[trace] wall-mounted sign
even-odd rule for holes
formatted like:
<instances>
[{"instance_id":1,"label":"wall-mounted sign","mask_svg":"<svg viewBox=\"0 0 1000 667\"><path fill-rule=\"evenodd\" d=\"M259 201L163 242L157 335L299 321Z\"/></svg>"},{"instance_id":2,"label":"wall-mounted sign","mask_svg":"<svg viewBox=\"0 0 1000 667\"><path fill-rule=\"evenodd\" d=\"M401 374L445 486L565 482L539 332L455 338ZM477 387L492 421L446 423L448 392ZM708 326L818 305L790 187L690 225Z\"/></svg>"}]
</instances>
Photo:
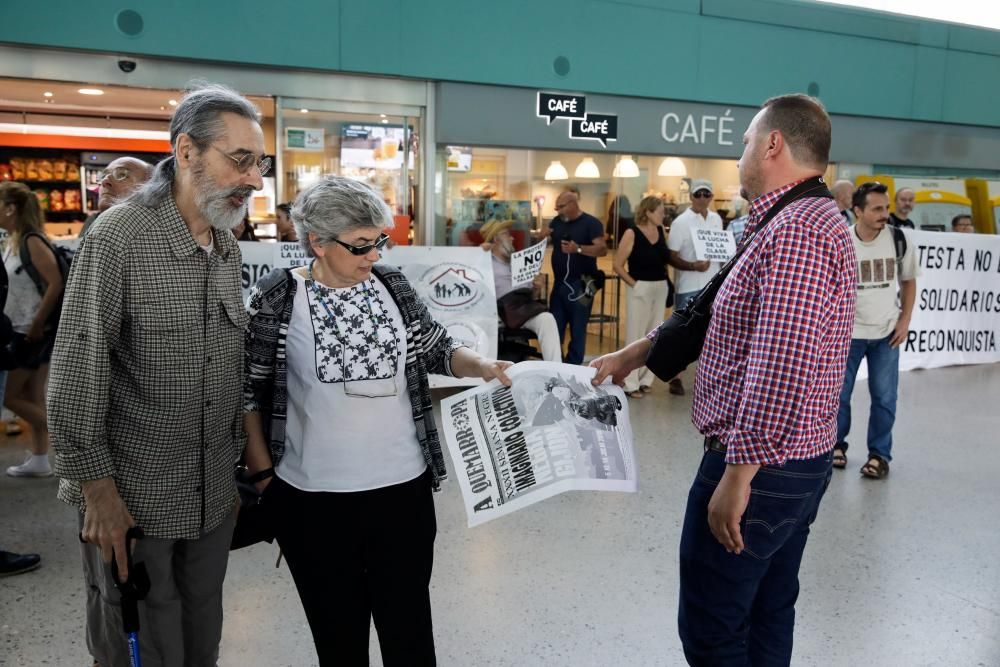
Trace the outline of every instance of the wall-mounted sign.
<instances>
[{"instance_id":1,"label":"wall-mounted sign","mask_svg":"<svg viewBox=\"0 0 1000 667\"><path fill-rule=\"evenodd\" d=\"M289 127L285 129L285 145L287 149L292 149L316 151L322 151L324 148L324 130L312 128L299 128Z\"/></svg>"},{"instance_id":2,"label":"wall-mounted sign","mask_svg":"<svg viewBox=\"0 0 1000 667\"><path fill-rule=\"evenodd\" d=\"M583 119L570 119L570 137L576 139L589 139L599 141L606 147L608 141L617 141L617 133L618 119L616 115L588 113Z\"/></svg>"},{"instance_id":3,"label":"wall-mounted sign","mask_svg":"<svg viewBox=\"0 0 1000 667\"><path fill-rule=\"evenodd\" d=\"M573 139L596 140L607 148L607 141L617 141L617 115L586 112L587 104L585 95L554 93L547 93L539 91L536 95L536 117L546 118L548 126L557 118L569 119L569 137Z\"/></svg>"},{"instance_id":4,"label":"wall-mounted sign","mask_svg":"<svg viewBox=\"0 0 1000 667\"><path fill-rule=\"evenodd\" d=\"M727 108L724 113L717 115L705 113L689 113L683 116L673 112L665 113L661 120L661 135L664 141L672 143L714 144L720 146L734 146L734 135L733 124L735 120L732 114L732 109Z\"/></svg>"},{"instance_id":5,"label":"wall-mounted sign","mask_svg":"<svg viewBox=\"0 0 1000 667\"><path fill-rule=\"evenodd\" d=\"M538 91L537 96L536 116L548 119L548 125L557 118L584 118L586 114L586 97L582 95L547 93Z\"/></svg>"}]
</instances>

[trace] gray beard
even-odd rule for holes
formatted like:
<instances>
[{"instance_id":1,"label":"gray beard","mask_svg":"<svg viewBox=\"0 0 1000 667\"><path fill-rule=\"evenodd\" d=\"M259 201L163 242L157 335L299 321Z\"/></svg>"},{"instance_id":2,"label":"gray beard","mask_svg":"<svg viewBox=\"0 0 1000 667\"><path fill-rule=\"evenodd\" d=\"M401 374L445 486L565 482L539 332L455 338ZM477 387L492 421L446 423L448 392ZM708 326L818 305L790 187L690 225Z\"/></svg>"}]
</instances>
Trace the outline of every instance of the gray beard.
<instances>
[{"instance_id":1,"label":"gray beard","mask_svg":"<svg viewBox=\"0 0 1000 667\"><path fill-rule=\"evenodd\" d=\"M221 231L230 231L240 224L247 211L251 189L246 193L247 187L224 190L216 189L204 172L203 168L199 165L193 169L193 177L195 190L194 203L213 229ZM235 194L245 195L244 204L235 208L228 198Z\"/></svg>"}]
</instances>

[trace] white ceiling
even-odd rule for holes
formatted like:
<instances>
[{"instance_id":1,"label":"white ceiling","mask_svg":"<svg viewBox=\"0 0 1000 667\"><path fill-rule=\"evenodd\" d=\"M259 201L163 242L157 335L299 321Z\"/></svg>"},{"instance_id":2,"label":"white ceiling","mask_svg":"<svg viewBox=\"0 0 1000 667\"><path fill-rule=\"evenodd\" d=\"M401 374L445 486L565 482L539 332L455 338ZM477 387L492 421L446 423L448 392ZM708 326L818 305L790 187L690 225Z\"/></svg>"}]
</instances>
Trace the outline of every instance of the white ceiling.
<instances>
[{"instance_id":1,"label":"white ceiling","mask_svg":"<svg viewBox=\"0 0 1000 667\"><path fill-rule=\"evenodd\" d=\"M117 86L96 86L84 83L77 84L36 80L0 78L0 111L67 115L159 119L167 120L171 115L173 108L169 103L170 99L179 100L183 92L175 90L162 90ZM274 99L267 97L250 97L266 118L274 116ZM78 92L79 88L98 88L104 91L103 96L85 95ZM44 92L53 92L52 97L46 98Z\"/></svg>"}]
</instances>

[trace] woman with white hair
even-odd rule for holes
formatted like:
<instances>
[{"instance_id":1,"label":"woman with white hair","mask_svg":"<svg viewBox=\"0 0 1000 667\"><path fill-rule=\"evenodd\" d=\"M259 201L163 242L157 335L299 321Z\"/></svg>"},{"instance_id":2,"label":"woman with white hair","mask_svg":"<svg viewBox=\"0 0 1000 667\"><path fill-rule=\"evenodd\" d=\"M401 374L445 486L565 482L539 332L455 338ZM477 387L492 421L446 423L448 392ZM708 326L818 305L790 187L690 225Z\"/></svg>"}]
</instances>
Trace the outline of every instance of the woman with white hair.
<instances>
[{"instance_id":1,"label":"woman with white hair","mask_svg":"<svg viewBox=\"0 0 1000 667\"><path fill-rule=\"evenodd\" d=\"M312 261L307 268L276 270L257 282L250 296L246 351L245 427L248 437L246 456L247 470L258 478L277 530L277 540L286 558L309 621L321 665L368 665L369 627L373 617L385 666L435 664L429 593L436 522L431 492L445 476L445 466L433 417L427 374L435 373L511 383L503 371L510 363L486 359L453 341L444 328L434 321L400 271L375 264L389 237L382 231L392 223L391 213L378 193L363 183L330 175L305 190L297 198L290 213L299 238Z\"/></svg>"}]
</instances>

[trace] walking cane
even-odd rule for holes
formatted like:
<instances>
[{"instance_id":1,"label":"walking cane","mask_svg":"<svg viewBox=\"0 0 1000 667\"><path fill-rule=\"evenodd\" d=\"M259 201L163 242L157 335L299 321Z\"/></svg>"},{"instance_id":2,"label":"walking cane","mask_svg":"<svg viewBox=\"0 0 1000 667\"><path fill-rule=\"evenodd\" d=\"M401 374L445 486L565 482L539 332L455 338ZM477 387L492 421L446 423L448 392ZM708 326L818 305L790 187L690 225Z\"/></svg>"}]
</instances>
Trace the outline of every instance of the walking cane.
<instances>
[{"instance_id":1,"label":"walking cane","mask_svg":"<svg viewBox=\"0 0 1000 667\"><path fill-rule=\"evenodd\" d=\"M134 526L127 531L125 538L127 556L128 578L125 582L120 581L116 559L112 556L112 576L116 587L120 594L123 623L123 629L127 638L131 667L141 667L139 648L138 633L140 627L138 603L145 598L150 589L150 579L144 563L134 564L129 543L131 539L142 539L144 535L140 527Z\"/></svg>"}]
</instances>

